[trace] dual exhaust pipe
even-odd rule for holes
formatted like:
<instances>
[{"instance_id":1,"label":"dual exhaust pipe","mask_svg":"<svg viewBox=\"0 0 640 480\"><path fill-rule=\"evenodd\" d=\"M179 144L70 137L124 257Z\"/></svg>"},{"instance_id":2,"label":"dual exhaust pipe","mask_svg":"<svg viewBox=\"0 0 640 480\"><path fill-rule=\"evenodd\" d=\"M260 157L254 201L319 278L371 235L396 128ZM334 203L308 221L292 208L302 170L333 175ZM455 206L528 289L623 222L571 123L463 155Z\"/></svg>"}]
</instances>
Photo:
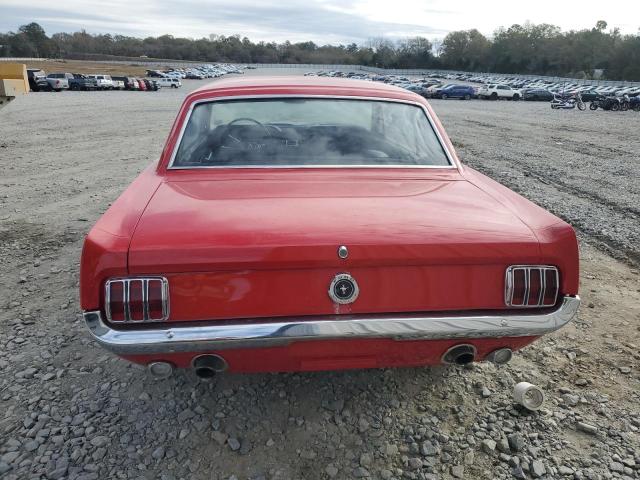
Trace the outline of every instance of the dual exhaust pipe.
<instances>
[{"instance_id":1,"label":"dual exhaust pipe","mask_svg":"<svg viewBox=\"0 0 640 480\"><path fill-rule=\"evenodd\" d=\"M468 344L459 344L448 349L442 357L442 363L447 364L465 365L475 361L477 354L476 348L472 345ZM506 364L512 359L512 350L508 348L501 348L491 352L486 356L485 360L489 361L496 364Z\"/></svg>"},{"instance_id":2,"label":"dual exhaust pipe","mask_svg":"<svg viewBox=\"0 0 640 480\"><path fill-rule=\"evenodd\" d=\"M216 374L227 370L228 366L227 362L222 356L214 354L203 354L194 358L192 362L192 367L196 375L202 379L212 379ZM165 379L172 375L175 366L172 363L164 361L157 361L147 365L148 370L153 377L157 379Z\"/></svg>"},{"instance_id":3,"label":"dual exhaust pipe","mask_svg":"<svg viewBox=\"0 0 640 480\"><path fill-rule=\"evenodd\" d=\"M194 358L192 362L192 367L196 375L202 379L211 379L219 373L223 372L228 369L228 365L226 361L222 356L215 354L203 354ZM459 344L448 349L442 357L442 363L446 364L465 365L475 361L477 353L476 349L473 345L467 344ZM172 375L174 368L173 364L165 361L150 362L147 367L149 371L154 378L161 379L167 378ZM493 351L486 356L486 360L498 364L504 364L510 361L512 357L512 350L508 348L502 348Z\"/></svg>"}]
</instances>

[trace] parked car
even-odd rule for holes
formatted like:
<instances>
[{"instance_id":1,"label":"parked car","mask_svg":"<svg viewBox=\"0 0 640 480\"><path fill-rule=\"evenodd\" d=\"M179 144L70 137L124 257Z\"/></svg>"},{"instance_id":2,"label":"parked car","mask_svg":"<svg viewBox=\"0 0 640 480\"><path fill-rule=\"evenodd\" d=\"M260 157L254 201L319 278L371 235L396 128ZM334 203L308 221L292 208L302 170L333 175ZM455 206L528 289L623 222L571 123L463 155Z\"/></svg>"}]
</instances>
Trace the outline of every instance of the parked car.
<instances>
[{"instance_id":1,"label":"parked car","mask_svg":"<svg viewBox=\"0 0 640 480\"><path fill-rule=\"evenodd\" d=\"M146 74L148 77L161 78L165 77L166 75L162 72L155 70L146 70Z\"/></svg>"},{"instance_id":2,"label":"parked car","mask_svg":"<svg viewBox=\"0 0 640 480\"><path fill-rule=\"evenodd\" d=\"M120 80L114 79L112 76L113 89L116 90L124 90L125 88L125 84L124 80Z\"/></svg>"},{"instance_id":3,"label":"parked car","mask_svg":"<svg viewBox=\"0 0 640 480\"><path fill-rule=\"evenodd\" d=\"M405 89L418 94L425 97L428 95L427 88L422 86L413 84L410 84L404 87Z\"/></svg>"},{"instance_id":4,"label":"parked car","mask_svg":"<svg viewBox=\"0 0 640 480\"><path fill-rule=\"evenodd\" d=\"M49 73L46 78L49 85L49 90L59 92L63 90L69 90L69 83L68 79L67 74L63 73Z\"/></svg>"},{"instance_id":5,"label":"parked car","mask_svg":"<svg viewBox=\"0 0 640 480\"><path fill-rule=\"evenodd\" d=\"M27 75L29 84L31 91L36 92L45 90L49 90L49 84L46 77L46 73L40 69L27 69Z\"/></svg>"},{"instance_id":6,"label":"parked car","mask_svg":"<svg viewBox=\"0 0 640 480\"><path fill-rule=\"evenodd\" d=\"M323 77L254 78L221 80L187 94L157 163L144 170L102 216L85 238L80 268L80 297L86 323L96 343L134 363L144 364L155 377L169 376L176 367L193 368L197 376L208 378L219 372L289 371L452 364L487 360L505 364L513 352L570 322L578 307L578 251L575 233L567 223L472 168L462 165L428 101L415 94L381 83Z\"/></svg>"},{"instance_id":7,"label":"parked car","mask_svg":"<svg viewBox=\"0 0 640 480\"><path fill-rule=\"evenodd\" d=\"M478 91L478 98L497 100L498 99L521 100L522 95L521 91L513 88L507 85L500 85L488 84L480 87Z\"/></svg>"},{"instance_id":8,"label":"parked car","mask_svg":"<svg viewBox=\"0 0 640 480\"><path fill-rule=\"evenodd\" d=\"M538 88L533 88L529 89L523 90L522 95L524 100L531 101L549 101L553 100L553 94L546 89Z\"/></svg>"},{"instance_id":9,"label":"parked car","mask_svg":"<svg viewBox=\"0 0 640 480\"><path fill-rule=\"evenodd\" d=\"M432 95L433 98L439 98L443 99L452 98L456 98L465 100L469 100L475 96L475 90L473 87L464 85L450 85L440 90L436 90Z\"/></svg>"},{"instance_id":10,"label":"parked car","mask_svg":"<svg viewBox=\"0 0 640 480\"><path fill-rule=\"evenodd\" d=\"M581 93L581 94L583 101L588 102L592 102L596 100L600 97L600 95L595 89L591 89Z\"/></svg>"},{"instance_id":11,"label":"parked car","mask_svg":"<svg viewBox=\"0 0 640 480\"><path fill-rule=\"evenodd\" d=\"M454 84L444 84L438 83L426 88L426 94L427 98L437 98L437 97L443 89L453 85L456 85ZM385 79L385 83L387 83L386 81Z\"/></svg>"},{"instance_id":12,"label":"parked car","mask_svg":"<svg viewBox=\"0 0 640 480\"><path fill-rule=\"evenodd\" d=\"M97 88L97 83L95 79L89 78L82 74L62 73L52 73L47 76L51 89L58 91L66 89L78 91L79 90L91 90Z\"/></svg>"},{"instance_id":13,"label":"parked car","mask_svg":"<svg viewBox=\"0 0 640 480\"><path fill-rule=\"evenodd\" d=\"M145 82L146 90L149 91L155 91L159 90L159 88L158 83L154 80L146 79L142 80Z\"/></svg>"},{"instance_id":14,"label":"parked car","mask_svg":"<svg viewBox=\"0 0 640 480\"><path fill-rule=\"evenodd\" d=\"M96 79L90 78L83 74L74 73L72 74L66 74L68 81L70 90L96 90L98 87Z\"/></svg>"},{"instance_id":15,"label":"parked car","mask_svg":"<svg viewBox=\"0 0 640 480\"><path fill-rule=\"evenodd\" d=\"M112 76L112 80L122 82L124 86L124 90L136 90L138 89L137 82L133 77L123 76Z\"/></svg>"},{"instance_id":16,"label":"parked car","mask_svg":"<svg viewBox=\"0 0 640 480\"><path fill-rule=\"evenodd\" d=\"M156 80L159 86L161 87L165 87L178 88L182 86L182 84L179 78L176 78L166 77L164 78L159 78Z\"/></svg>"},{"instance_id":17,"label":"parked car","mask_svg":"<svg viewBox=\"0 0 640 480\"><path fill-rule=\"evenodd\" d=\"M94 74L92 75L88 75L89 78L93 78L97 81L98 89L105 90L112 90L114 87L114 85L110 75Z\"/></svg>"}]
</instances>

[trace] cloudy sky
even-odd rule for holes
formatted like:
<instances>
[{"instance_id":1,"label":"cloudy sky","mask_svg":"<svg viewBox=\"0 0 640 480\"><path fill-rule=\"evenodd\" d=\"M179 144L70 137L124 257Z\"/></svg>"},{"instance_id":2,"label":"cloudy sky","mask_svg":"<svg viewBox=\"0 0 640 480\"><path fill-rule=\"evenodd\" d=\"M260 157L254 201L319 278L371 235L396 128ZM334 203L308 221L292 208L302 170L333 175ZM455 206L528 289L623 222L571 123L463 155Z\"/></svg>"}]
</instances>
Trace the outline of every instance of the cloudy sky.
<instances>
[{"instance_id":1,"label":"cloudy sky","mask_svg":"<svg viewBox=\"0 0 640 480\"><path fill-rule=\"evenodd\" d=\"M519 2L511 0L365 0L271 0L267 2L256 0L104 0L97 2L82 0L0 0L0 32L15 30L21 25L33 21L40 23L49 34L84 29L92 33L113 33L137 36L156 36L164 34L197 38L214 33L225 35L240 34L254 40L297 41L312 40L318 43L364 43L368 38L384 36L395 38L420 35L436 39L453 30L475 28L490 35L497 27L530 21L534 23L552 23L566 29L593 27L598 19L606 19L610 28L617 27L624 33L637 33L640 26L638 0L607 0L605 9L591 8L588 3L577 0L536 0L532 2Z\"/></svg>"}]
</instances>

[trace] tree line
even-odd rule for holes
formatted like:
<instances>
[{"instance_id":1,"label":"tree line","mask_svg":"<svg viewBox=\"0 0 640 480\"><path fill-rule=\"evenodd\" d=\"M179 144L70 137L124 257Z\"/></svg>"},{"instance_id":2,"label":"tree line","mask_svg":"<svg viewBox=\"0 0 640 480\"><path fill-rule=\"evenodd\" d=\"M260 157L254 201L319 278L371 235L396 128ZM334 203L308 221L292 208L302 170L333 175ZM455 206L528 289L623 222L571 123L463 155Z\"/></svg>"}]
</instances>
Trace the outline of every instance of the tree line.
<instances>
[{"instance_id":1,"label":"tree line","mask_svg":"<svg viewBox=\"0 0 640 480\"><path fill-rule=\"evenodd\" d=\"M426 68L486 72L578 77L589 78L602 70L606 79L640 81L640 34L622 35L618 29L608 30L606 21L600 21L591 29L564 31L551 24L515 24L508 28L498 28L490 38L475 29L450 32L444 39L431 41L421 36L394 41L383 38L374 38L361 45L353 43L345 45L318 45L312 41L295 43L255 42L237 35L228 36L214 35L201 39L180 38L169 35L143 38L106 34L91 34L84 31L47 35L44 29L35 22L19 27L17 32L0 33L0 57L36 57L78 59L96 59L107 56L156 58L205 62L349 64L393 68Z\"/></svg>"}]
</instances>

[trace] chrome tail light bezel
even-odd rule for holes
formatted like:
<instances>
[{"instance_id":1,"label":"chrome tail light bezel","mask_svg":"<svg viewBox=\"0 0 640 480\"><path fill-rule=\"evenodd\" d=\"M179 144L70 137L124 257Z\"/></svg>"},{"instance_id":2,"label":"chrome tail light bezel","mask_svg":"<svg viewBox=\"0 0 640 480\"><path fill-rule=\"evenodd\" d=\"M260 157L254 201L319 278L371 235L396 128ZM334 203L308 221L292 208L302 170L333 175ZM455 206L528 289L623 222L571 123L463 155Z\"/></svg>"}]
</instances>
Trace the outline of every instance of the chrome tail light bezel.
<instances>
[{"instance_id":1,"label":"chrome tail light bezel","mask_svg":"<svg viewBox=\"0 0 640 480\"><path fill-rule=\"evenodd\" d=\"M552 307L556 305L560 290L560 277L557 267L548 265L512 265L507 268L505 275L505 296L504 300L506 306L516 308L537 308ZM522 303L513 303L515 289L514 274L523 270L525 282ZM531 284L531 276L532 272L540 276L540 283L538 297L538 301L532 304L529 303L530 288ZM555 278L555 294L553 297L553 301L545 302L547 286L546 277L547 272L551 272Z\"/></svg>"},{"instance_id":2,"label":"chrome tail light bezel","mask_svg":"<svg viewBox=\"0 0 640 480\"><path fill-rule=\"evenodd\" d=\"M165 277L157 276L113 278L105 282L104 303L105 316L108 322L122 324L130 324L151 323L162 322L168 320L170 312L169 297L169 286L168 281ZM148 297L149 287L149 282L160 282L161 290L161 296L162 316L158 318L151 318L149 311ZM130 296L130 292L131 284L135 282L142 282L142 292L143 314L142 319L133 319L131 315ZM124 310L124 320L114 320L111 311L111 287L116 283L122 284L123 296L122 302Z\"/></svg>"}]
</instances>

